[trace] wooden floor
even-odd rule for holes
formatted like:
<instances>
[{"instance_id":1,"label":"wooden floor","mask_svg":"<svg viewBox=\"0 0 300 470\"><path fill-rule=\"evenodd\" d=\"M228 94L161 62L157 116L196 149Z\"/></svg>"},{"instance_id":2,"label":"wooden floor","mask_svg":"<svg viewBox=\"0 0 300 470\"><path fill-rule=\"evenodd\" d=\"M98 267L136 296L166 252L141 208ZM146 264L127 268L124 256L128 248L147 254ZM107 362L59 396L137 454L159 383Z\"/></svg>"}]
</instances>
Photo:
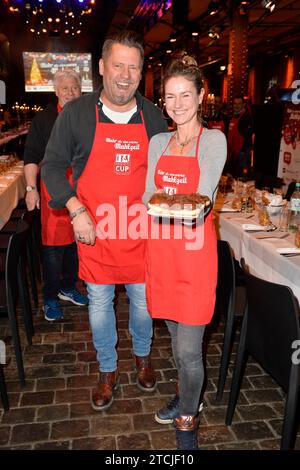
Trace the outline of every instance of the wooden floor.
<instances>
[{"instance_id":1,"label":"wooden floor","mask_svg":"<svg viewBox=\"0 0 300 470\"><path fill-rule=\"evenodd\" d=\"M172 425L161 425L155 422L154 413L175 393L176 373L171 355L170 339L164 322L156 322L152 356L153 363L158 375L158 387L153 393L142 393L135 384L136 375L133 365L130 336L127 329L128 317L128 302L125 294L122 290L118 295L117 310L119 337L118 353L121 382L114 402L110 409L104 412L95 412L90 405L91 391L98 378L98 366L92 342L86 308L76 307L69 303L63 303L64 319L54 323L46 322L40 309L34 315L35 333L33 346L27 346L22 327L21 337L24 350L27 384L23 389L19 384L6 319L0 319L0 339L5 338L9 357L5 372L9 393L10 411L6 413L0 408L0 449L40 449L167 450L176 449ZM248 365L233 423L230 428L224 424L231 374L227 382L223 402L215 403L215 395L222 341L222 325L207 332L205 348L206 358L207 381L199 433L199 444L201 449L218 450L258 450L279 449L284 402L283 392L262 370L255 362L251 361ZM300 433L295 447L300 450Z\"/></svg>"}]
</instances>

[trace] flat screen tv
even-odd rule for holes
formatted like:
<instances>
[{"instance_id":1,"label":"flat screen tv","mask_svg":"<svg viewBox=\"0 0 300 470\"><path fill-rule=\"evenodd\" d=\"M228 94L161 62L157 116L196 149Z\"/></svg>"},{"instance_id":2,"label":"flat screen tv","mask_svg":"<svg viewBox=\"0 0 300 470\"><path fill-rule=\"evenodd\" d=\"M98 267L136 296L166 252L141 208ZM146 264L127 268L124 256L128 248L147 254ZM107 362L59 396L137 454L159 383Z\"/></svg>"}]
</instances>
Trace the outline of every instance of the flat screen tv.
<instances>
[{"instance_id":1,"label":"flat screen tv","mask_svg":"<svg viewBox=\"0 0 300 470\"><path fill-rule=\"evenodd\" d=\"M49 92L54 91L53 84L53 75L59 70L70 68L75 70L81 75L82 81L82 92L93 91L91 59L91 53L69 53L47 52L23 52L23 58L25 81L25 92Z\"/></svg>"}]
</instances>

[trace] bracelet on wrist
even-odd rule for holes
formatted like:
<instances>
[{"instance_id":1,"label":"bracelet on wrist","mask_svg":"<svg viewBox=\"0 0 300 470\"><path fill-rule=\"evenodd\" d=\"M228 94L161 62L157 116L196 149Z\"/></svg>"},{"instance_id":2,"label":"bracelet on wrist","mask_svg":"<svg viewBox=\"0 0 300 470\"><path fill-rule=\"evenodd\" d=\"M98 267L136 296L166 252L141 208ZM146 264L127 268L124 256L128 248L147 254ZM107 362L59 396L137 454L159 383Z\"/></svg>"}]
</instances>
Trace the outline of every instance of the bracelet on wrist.
<instances>
[{"instance_id":1,"label":"bracelet on wrist","mask_svg":"<svg viewBox=\"0 0 300 470\"><path fill-rule=\"evenodd\" d=\"M76 216L77 216L83 213L84 212L88 211L87 210L84 206L82 206L80 207L74 211L69 214L72 221Z\"/></svg>"}]
</instances>

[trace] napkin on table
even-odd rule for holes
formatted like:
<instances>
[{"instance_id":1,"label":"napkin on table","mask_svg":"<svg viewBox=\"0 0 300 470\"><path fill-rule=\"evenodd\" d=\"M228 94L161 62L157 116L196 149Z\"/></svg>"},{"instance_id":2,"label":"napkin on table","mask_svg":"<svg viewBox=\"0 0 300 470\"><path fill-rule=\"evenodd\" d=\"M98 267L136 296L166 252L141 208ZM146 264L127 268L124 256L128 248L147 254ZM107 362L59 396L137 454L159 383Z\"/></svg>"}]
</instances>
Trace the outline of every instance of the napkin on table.
<instances>
[{"instance_id":1,"label":"napkin on table","mask_svg":"<svg viewBox=\"0 0 300 470\"><path fill-rule=\"evenodd\" d=\"M300 248L294 247L280 247L282 248L277 248L276 251L280 254L300 254Z\"/></svg>"},{"instance_id":2,"label":"napkin on table","mask_svg":"<svg viewBox=\"0 0 300 470\"><path fill-rule=\"evenodd\" d=\"M242 227L244 231L264 231L269 229L271 227L269 226L264 226L257 224L242 224Z\"/></svg>"}]
</instances>

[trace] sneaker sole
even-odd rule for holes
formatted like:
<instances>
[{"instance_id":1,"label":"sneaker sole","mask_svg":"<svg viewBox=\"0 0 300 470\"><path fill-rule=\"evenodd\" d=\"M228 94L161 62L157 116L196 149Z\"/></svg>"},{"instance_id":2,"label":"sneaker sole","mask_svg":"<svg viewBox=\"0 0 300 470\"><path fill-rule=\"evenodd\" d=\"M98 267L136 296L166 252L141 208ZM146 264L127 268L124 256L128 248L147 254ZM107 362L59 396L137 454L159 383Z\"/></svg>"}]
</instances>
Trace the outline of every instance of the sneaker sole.
<instances>
[{"instance_id":1,"label":"sneaker sole","mask_svg":"<svg viewBox=\"0 0 300 470\"><path fill-rule=\"evenodd\" d=\"M87 306L87 304L82 303L74 301L74 300L69 297L64 295L60 293L59 292L58 297L62 300L64 300L72 302L74 305L81 306Z\"/></svg>"},{"instance_id":2,"label":"sneaker sole","mask_svg":"<svg viewBox=\"0 0 300 470\"><path fill-rule=\"evenodd\" d=\"M154 417L154 418L156 422L158 422L160 424L172 424L174 420L175 419L164 419L160 418L156 413ZM202 401L199 406L198 413L202 412L204 406Z\"/></svg>"},{"instance_id":3,"label":"sneaker sole","mask_svg":"<svg viewBox=\"0 0 300 470\"><path fill-rule=\"evenodd\" d=\"M156 422L160 424L172 424L174 420L172 419L162 419L157 416L157 415L156 413L154 417Z\"/></svg>"}]
</instances>

